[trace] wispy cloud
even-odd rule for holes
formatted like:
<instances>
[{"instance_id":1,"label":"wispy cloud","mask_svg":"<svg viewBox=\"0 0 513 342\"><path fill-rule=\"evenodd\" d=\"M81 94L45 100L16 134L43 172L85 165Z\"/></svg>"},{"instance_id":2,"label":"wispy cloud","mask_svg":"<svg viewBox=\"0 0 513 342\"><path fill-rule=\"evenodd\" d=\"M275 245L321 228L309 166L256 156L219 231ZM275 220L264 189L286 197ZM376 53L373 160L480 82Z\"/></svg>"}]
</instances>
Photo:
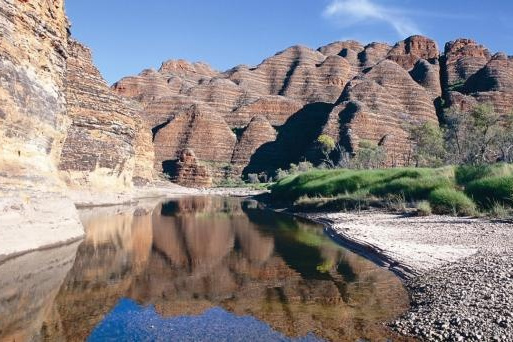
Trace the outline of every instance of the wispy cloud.
<instances>
[{"instance_id":1,"label":"wispy cloud","mask_svg":"<svg viewBox=\"0 0 513 342\"><path fill-rule=\"evenodd\" d=\"M345 26L351 26L359 23L366 22L380 21L392 27L401 38L421 33L420 29L414 24L410 18L411 13L401 8L387 7L382 6L370 0L334 0L324 9L324 15L329 18L335 19L341 24Z\"/></svg>"}]
</instances>

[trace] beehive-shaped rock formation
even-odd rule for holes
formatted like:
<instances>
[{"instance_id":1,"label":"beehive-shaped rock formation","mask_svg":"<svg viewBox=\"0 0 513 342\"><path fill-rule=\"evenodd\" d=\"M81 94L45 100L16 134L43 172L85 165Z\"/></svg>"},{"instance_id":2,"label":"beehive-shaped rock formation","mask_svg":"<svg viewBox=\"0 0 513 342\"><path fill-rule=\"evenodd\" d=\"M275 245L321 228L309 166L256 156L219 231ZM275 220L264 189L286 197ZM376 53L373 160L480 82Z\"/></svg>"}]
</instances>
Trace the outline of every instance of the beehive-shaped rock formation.
<instances>
[{"instance_id":1,"label":"beehive-shaped rock formation","mask_svg":"<svg viewBox=\"0 0 513 342\"><path fill-rule=\"evenodd\" d=\"M206 166L199 164L193 150L189 149L181 150L178 161L174 165L170 166L169 174L170 174L172 180L178 184L191 187L210 187L212 184L212 179Z\"/></svg>"}]
</instances>

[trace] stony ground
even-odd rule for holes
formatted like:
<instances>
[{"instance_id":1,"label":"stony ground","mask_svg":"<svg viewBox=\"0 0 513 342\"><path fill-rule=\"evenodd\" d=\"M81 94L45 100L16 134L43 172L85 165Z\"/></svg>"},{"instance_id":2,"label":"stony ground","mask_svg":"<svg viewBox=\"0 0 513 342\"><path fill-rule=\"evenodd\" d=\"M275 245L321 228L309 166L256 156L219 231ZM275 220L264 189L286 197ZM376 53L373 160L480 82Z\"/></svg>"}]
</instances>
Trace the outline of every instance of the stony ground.
<instances>
[{"instance_id":1,"label":"stony ground","mask_svg":"<svg viewBox=\"0 0 513 342\"><path fill-rule=\"evenodd\" d=\"M427 340L440 341L513 341L513 251L505 253L491 253L487 251L480 251L475 255L449 265L436 269L407 282L407 286L412 296L412 306L409 312L395 322L390 325L401 333L419 336Z\"/></svg>"},{"instance_id":2,"label":"stony ground","mask_svg":"<svg viewBox=\"0 0 513 342\"><path fill-rule=\"evenodd\" d=\"M513 222L495 222L485 219L457 218L440 216L422 217L407 217L377 212L362 212L358 214L337 213L308 215L324 223L345 240L363 247L362 251L370 257L379 258L392 270L402 276L411 295L411 310L389 325L401 334L415 336L426 341L513 341Z\"/></svg>"}]
</instances>

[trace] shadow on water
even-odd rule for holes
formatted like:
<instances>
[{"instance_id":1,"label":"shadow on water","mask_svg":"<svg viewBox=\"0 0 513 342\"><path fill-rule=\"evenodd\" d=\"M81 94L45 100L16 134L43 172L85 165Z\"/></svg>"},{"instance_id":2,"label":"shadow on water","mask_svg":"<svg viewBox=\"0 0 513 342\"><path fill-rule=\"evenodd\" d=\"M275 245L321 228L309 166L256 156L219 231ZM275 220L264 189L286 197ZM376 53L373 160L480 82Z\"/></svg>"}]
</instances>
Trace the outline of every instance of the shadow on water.
<instances>
[{"instance_id":1,"label":"shadow on water","mask_svg":"<svg viewBox=\"0 0 513 342\"><path fill-rule=\"evenodd\" d=\"M400 282L393 274L338 246L324 234L321 227L293 217L261 209L257 202L217 197L192 197L161 203L142 203L137 207L94 208L81 210L81 217L86 229L86 238L81 245L43 256L37 254L30 259L16 259L0 266L0 340L60 340L64 341L141 340L209 341L224 340L289 340L316 341L321 339L341 341L359 339L375 340L389 337L402 341L378 322L397 316L407 308L408 297Z\"/></svg>"}]
</instances>

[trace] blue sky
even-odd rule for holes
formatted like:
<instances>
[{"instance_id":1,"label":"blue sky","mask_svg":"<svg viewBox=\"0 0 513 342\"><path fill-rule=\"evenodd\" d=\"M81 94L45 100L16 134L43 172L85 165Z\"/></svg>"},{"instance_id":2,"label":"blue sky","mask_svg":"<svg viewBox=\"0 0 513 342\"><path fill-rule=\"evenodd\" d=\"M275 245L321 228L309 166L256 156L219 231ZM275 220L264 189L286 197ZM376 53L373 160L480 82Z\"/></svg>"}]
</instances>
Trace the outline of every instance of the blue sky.
<instances>
[{"instance_id":1,"label":"blue sky","mask_svg":"<svg viewBox=\"0 0 513 342\"><path fill-rule=\"evenodd\" d=\"M426 35L436 40L441 50L445 42L460 37L471 37L494 51L502 51L513 55L513 0L486 1L480 0L434 0L428 1L406 0L147 0L67 0L66 9L72 24L72 35L93 49L94 61L108 82L112 83L124 76L136 74L146 68L158 68L163 60L183 58L192 61L204 61L221 71L239 64L257 65L263 59L291 45L300 44L314 48L338 40L354 39L366 43L373 41L395 42L415 33Z\"/></svg>"}]
</instances>

